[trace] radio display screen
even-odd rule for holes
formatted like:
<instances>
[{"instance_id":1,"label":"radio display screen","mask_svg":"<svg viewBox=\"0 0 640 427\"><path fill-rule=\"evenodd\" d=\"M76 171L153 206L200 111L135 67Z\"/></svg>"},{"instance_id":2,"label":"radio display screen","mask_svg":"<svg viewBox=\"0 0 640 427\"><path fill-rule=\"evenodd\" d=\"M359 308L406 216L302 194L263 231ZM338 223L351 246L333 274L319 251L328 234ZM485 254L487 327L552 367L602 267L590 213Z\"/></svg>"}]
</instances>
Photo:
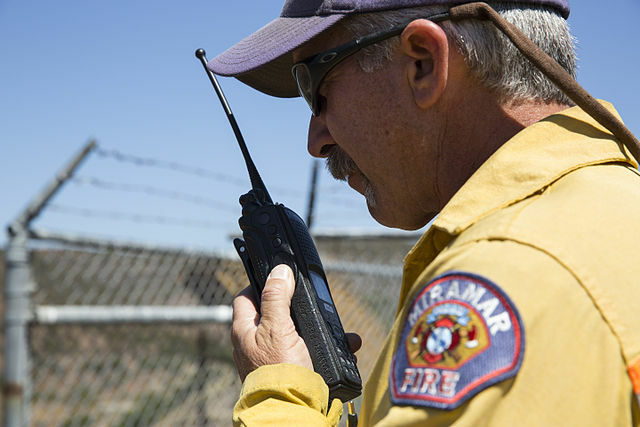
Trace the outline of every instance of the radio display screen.
<instances>
[{"instance_id":1,"label":"radio display screen","mask_svg":"<svg viewBox=\"0 0 640 427\"><path fill-rule=\"evenodd\" d=\"M315 272L310 270L310 277L317 294L320 299L329 304L333 305L332 299L329 293L327 285L325 281L322 276Z\"/></svg>"}]
</instances>

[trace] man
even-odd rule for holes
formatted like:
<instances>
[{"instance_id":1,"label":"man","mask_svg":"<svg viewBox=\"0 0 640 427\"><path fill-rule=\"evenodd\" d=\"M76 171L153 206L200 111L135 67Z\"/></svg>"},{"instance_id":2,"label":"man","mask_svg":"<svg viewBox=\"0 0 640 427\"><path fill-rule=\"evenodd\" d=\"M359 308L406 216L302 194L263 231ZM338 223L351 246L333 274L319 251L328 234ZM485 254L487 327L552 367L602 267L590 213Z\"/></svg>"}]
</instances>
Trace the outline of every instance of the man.
<instances>
[{"instance_id":1,"label":"man","mask_svg":"<svg viewBox=\"0 0 640 427\"><path fill-rule=\"evenodd\" d=\"M330 172L364 195L372 216L383 225L417 230L439 213L439 217L406 258L398 316L364 389L360 425L640 425L640 414L634 393L640 392L640 312L638 308L640 266L633 251L640 238L640 181L636 163L620 142L626 129L615 119L607 126L585 101L586 114L529 62L492 23L483 19L455 19L453 7L468 0L415 0L355 1L287 0L281 17L210 62L208 67L218 74L231 75L266 93L277 96L303 96L312 110L307 148L315 157L326 157ZM260 318L247 291L234 300L233 351L244 386L234 412L235 424L335 425L341 414L340 401L328 402L327 386L313 370L309 355L288 314L294 284L290 269L280 266L273 270L263 292ZM575 55L565 20L569 13L568 0L518 0L492 4L502 17L515 24L569 73L575 76ZM355 39L379 33L368 42L342 46Z\"/></svg>"}]
</instances>

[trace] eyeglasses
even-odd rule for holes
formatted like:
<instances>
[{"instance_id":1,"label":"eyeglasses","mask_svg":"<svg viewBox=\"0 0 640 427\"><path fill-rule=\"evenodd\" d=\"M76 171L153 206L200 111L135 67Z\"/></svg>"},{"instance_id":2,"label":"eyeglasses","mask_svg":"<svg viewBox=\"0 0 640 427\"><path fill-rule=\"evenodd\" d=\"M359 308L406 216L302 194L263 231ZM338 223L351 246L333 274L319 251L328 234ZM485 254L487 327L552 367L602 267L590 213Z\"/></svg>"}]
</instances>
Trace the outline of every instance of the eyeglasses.
<instances>
[{"instance_id":1,"label":"eyeglasses","mask_svg":"<svg viewBox=\"0 0 640 427\"><path fill-rule=\"evenodd\" d=\"M321 84L327 73L347 58L357 52L361 49L384 40L401 34L410 22L389 28L391 29L386 30L367 35L327 51L320 53L293 65L292 69L292 73L297 83L299 93L306 101L311 109L313 115L317 116L320 111L319 98L317 94ZM444 12L423 18L437 23L449 19L449 12Z\"/></svg>"}]
</instances>

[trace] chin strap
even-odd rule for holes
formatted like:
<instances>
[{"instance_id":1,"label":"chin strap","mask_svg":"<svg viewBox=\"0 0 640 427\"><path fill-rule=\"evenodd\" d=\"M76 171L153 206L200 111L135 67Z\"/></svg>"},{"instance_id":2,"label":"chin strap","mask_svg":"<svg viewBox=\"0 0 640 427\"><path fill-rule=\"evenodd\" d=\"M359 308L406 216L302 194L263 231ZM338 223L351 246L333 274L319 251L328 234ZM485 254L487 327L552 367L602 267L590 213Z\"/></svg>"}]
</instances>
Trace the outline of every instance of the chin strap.
<instances>
[{"instance_id":1,"label":"chin strap","mask_svg":"<svg viewBox=\"0 0 640 427\"><path fill-rule=\"evenodd\" d=\"M455 21L467 19L489 20L503 33L507 36L523 55L532 63L559 88L576 104L612 133L618 140L624 144L636 160L640 163L640 142L623 123L602 105L592 96L564 69L526 36L514 25L507 21L485 2L475 2L454 7L449 10L450 20Z\"/></svg>"}]
</instances>

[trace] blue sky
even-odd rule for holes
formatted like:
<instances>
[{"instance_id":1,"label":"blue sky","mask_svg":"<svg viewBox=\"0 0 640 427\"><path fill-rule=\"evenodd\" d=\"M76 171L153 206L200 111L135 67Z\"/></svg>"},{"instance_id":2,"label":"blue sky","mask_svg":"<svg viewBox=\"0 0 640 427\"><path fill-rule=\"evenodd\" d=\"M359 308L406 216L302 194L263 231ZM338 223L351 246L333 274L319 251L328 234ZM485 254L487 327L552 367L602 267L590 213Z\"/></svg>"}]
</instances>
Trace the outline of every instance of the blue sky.
<instances>
[{"instance_id":1,"label":"blue sky","mask_svg":"<svg viewBox=\"0 0 640 427\"><path fill-rule=\"evenodd\" d=\"M211 57L278 16L281 1L227 2L192 0L182 2L119 0L105 2L0 0L0 195L0 225L8 224L86 141L94 137L104 150L116 150L128 154L178 163L219 173L222 179L205 179L171 170L136 166L93 154L76 174L86 180L70 183L34 223L37 228L166 245L208 248L228 248L227 235L237 232L237 197L249 187L242 158L232 133L194 51L203 46ZM631 130L640 136L640 84L637 78L640 4L637 0L575 0L569 22L577 39L580 62L579 82L596 97L612 101ZM312 161L306 151L307 107L301 99L273 99L230 79L220 79L258 167L273 196L303 215L306 211L306 195ZM317 216L318 230L341 228L381 229L368 215L361 197L322 171ZM146 188L146 193L100 189L86 184L88 178L135 189ZM178 223L157 224L159 217L175 219ZM157 190L174 194L174 198L160 197ZM79 216L71 207L91 210ZM183 200L198 197L198 204ZM245 179L246 187L233 183ZM137 214L138 220L123 219ZM7 242L2 232L0 245ZM111 218L99 216L109 211Z\"/></svg>"}]
</instances>

